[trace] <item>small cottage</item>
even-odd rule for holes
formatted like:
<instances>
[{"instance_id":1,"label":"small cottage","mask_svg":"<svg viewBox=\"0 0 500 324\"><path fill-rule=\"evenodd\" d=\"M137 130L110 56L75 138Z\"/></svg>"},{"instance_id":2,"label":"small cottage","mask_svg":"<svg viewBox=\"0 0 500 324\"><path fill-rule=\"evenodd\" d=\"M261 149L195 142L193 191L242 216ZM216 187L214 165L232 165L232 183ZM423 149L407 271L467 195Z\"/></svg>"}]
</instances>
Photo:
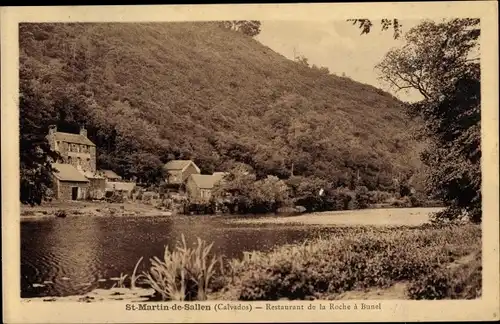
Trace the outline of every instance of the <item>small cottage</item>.
<instances>
[{"instance_id":1,"label":"small cottage","mask_svg":"<svg viewBox=\"0 0 500 324\"><path fill-rule=\"evenodd\" d=\"M99 175L103 176L106 180L111 181L122 181L122 177L118 175L118 174L111 170L100 170L98 171Z\"/></svg>"},{"instance_id":2,"label":"small cottage","mask_svg":"<svg viewBox=\"0 0 500 324\"><path fill-rule=\"evenodd\" d=\"M197 202L208 202L212 196L212 191L214 187L222 178L218 176L211 175L191 174L187 180L186 185L186 189L189 197L192 201Z\"/></svg>"},{"instance_id":3,"label":"small cottage","mask_svg":"<svg viewBox=\"0 0 500 324\"><path fill-rule=\"evenodd\" d=\"M196 164L191 160L172 160L164 165L165 175L165 180L167 184L171 184L178 185L184 184L190 175L197 174L201 174L200 170Z\"/></svg>"},{"instance_id":4,"label":"small cottage","mask_svg":"<svg viewBox=\"0 0 500 324\"><path fill-rule=\"evenodd\" d=\"M130 198L132 197L132 193L136 187L136 183L134 182L112 181L106 181L106 192L112 192L119 193L125 198Z\"/></svg>"},{"instance_id":5,"label":"small cottage","mask_svg":"<svg viewBox=\"0 0 500 324\"><path fill-rule=\"evenodd\" d=\"M86 198L88 193L90 181L79 171L71 164L53 163L52 166L55 170L53 173L53 182L54 198L64 200L81 200Z\"/></svg>"}]
</instances>

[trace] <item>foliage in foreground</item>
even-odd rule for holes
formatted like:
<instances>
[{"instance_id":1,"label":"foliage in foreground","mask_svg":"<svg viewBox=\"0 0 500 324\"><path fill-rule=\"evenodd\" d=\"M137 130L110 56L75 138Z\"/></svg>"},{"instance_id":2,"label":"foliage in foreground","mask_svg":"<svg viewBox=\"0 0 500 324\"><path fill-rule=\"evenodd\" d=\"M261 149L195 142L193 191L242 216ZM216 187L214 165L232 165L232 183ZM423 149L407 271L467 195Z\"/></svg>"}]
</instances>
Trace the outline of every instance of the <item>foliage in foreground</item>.
<instances>
[{"instance_id":1,"label":"foliage in foreground","mask_svg":"<svg viewBox=\"0 0 500 324\"><path fill-rule=\"evenodd\" d=\"M162 300L174 300L178 301L189 300L206 300L207 296L208 286L215 272L214 268L217 263L216 257L208 258L213 244L208 244L204 241L198 238L197 244L195 248L191 248L187 246L184 236L182 236L182 240L172 252L166 246L163 261L156 256L150 260L152 264L150 270L142 274L145 279L144 283L148 285L155 290L156 297Z\"/></svg>"},{"instance_id":2,"label":"foliage in foreground","mask_svg":"<svg viewBox=\"0 0 500 324\"><path fill-rule=\"evenodd\" d=\"M386 288L397 282L406 281L415 284L435 273L441 274L446 277L448 264L459 258L480 250L481 236L480 228L472 226L441 226L439 227L386 229L362 228L336 229L330 237L307 242L300 246L291 245L278 248L270 253L254 252L250 254L233 268L234 279L230 284L235 289L240 300L276 300L281 298L296 299L316 299L333 298L343 292L374 287ZM424 292L409 296L427 299L450 298L455 296L428 294ZM443 285L449 286L451 282L444 280L426 280L430 286ZM442 287L435 287L438 291L444 291Z\"/></svg>"},{"instance_id":3,"label":"foliage in foreground","mask_svg":"<svg viewBox=\"0 0 500 324\"><path fill-rule=\"evenodd\" d=\"M209 257L211 245L199 240L195 249L187 248L185 241L173 252L166 250L164 260L152 259L152 266L145 283L154 289L159 297L165 300L204 300L213 293L219 299L243 300L314 299L336 299L342 292L371 288L387 288L397 282L408 282L407 297L413 299L471 299L481 297L481 228L475 225L430 225L421 227L375 228L370 227L336 228L326 237L317 239L298 245L288 245L277 248L270 252L247 252L242 259L233 259L225 263L217 256ZM460 260L473 254L472 262L460 264Z\"/></svg>"},{"instance_id":4,"label":"foliage in foreground","mask_svg":"<svg viewBox=\"0 0 500 324\"><path fill-rule=\"evenodd\" d=\"M474 256L474 259L467 263L458 265L454 267L450 267L449 271L441 271L441 269L434 270L412 282L408 289L408 294L411 299L474 299L480 297L482 292L482 262L481 253L477 252Z\"/></svg>"}]
</instances>

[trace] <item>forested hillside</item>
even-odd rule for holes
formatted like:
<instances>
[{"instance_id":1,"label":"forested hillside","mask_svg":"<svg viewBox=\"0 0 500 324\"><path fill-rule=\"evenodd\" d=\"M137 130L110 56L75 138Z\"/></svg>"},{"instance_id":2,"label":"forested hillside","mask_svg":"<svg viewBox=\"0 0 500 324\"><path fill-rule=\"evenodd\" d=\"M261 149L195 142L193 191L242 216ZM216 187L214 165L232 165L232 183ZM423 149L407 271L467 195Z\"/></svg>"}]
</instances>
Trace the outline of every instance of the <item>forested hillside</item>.
<instances>
[{"instance_id":1,"label":"forested hillside","mask_svg":"<svg viewBox=\"0 0 500 324\"><path fill-rule=\"evenodd\" d=\"M20 35L21 135L42 138L46 133L50 124L57 124L60 130L77 132L79 124L85 124L90 138L98 146L98 167L112 169L126 177L136 176L141 180L153 182L159 178L162 163L174 158L193 159L204 172L227 170L237 161L252 166L259 177L268 174L288 179L293 169L294 175L325 179L335 186L365 185L370 190L383 190L393 185L393 178L409 178L419 166L417 144L410 136L409 128L413 125L403 114L401 103L391 95L371 86L362 84L293 62L244 34L208 23L109 24L20 24Z\"/></svg>"}]
</instances>

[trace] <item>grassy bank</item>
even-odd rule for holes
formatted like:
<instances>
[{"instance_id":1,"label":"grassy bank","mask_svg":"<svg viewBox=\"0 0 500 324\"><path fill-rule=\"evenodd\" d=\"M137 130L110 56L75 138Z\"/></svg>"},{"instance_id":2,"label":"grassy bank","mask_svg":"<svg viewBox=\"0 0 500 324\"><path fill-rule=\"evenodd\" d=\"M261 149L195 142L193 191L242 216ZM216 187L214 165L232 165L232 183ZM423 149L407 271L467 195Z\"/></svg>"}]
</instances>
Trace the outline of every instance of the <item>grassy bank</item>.
<instances>
[{"instance_id":1,"label":"grassy bank","mask_svg":"<svg viewBox=\"0 0 500 324\"><path fill-rule=\"evenodd\" d=\"M310 299L336 299L343 293L349 291L377 289L387 289L396 284L403 282L407 284L405 295L400 298L420 299L473 298L480 296L481 260L481 234L479 226L449 226L445 227L425 226L417 228L338 228L327 237L297 245L282 246L269 253L254 252L246 255L243 260L230 262L229 271L220 290L222 298L245 300ZM465 257L472 257L471 261L464 264L455 263Z\"/></svg>"},{"instance_id":2,"label":"grassy bank","mask_svg":"<svg viewBox=\"0 0 500 324\"><path fill-rule=\"evenodd\" d=\"M150 269L146 274L146 285L156 291L152 299L169 300L202 300L207 299L228 300L333 299L348 298L345 292L363 292L378 291L380 296L397 286L403 288L395 299L471 299L481 297L481 231L479 226L469 225L435 226L427 225L418 227L380 228L368 227L338 227L326 237L320 238L297 245L289 245L278 247L270 252L258 252L246 253L242 259L224 260L219 257L210 255L210 246L201 241L195 249L182 244L173 250L167 250L163 259L155 258Z\"/></svg>"},{"instance_id":3,"label":"grassy bank","mask_svg":"<svg viewBox=\"0 0 500 324\"><path fill-rule=\"evenodd\" d=\"M114 203L106 202L80 201L68 201L58 202L48 202L38 206L33 206L21 205L21 219L27 220L31 219L48 218L52 218L58 216L68 217L77 216L163 216L172 214L165 210L157 208L157 207L139 202Z\"/></svg>"}]
</instances>

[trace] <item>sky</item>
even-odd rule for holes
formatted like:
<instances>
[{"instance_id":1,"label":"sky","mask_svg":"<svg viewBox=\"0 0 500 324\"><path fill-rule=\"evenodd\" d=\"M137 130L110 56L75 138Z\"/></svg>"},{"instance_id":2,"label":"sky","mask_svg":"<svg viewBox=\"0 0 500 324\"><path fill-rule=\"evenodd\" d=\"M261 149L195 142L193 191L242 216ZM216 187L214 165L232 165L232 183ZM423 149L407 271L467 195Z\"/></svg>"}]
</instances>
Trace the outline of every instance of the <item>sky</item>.
<instances>
[{"instance_id":1,"label":"sky","mask_svg":"<svg viewBox=\"0 0 500 324\"><path fill-rule=\"evenodd\" d=\"M294 55L302 55L308 58L310 65L315 64L321 67L327 67L331 72L340 76L343 72L352 79L359 82L366 83L390 92L402 100L407 101L415 101L421 99L415 92L408 93L391 91L386 84L378 80L378 73L374 68L391 48L403 46L404 42L402 38L397 40L393 39L393 30L381 31L380 22L375 21L370 34L360 35L361 30L350 22L336 20L338 21L261 21L261 33L254 38L258 41L288 58L293 59ZM414 20L412 21L401 21L403 33L417 25L420 21Z\"/></svg>"}]
</instances>

